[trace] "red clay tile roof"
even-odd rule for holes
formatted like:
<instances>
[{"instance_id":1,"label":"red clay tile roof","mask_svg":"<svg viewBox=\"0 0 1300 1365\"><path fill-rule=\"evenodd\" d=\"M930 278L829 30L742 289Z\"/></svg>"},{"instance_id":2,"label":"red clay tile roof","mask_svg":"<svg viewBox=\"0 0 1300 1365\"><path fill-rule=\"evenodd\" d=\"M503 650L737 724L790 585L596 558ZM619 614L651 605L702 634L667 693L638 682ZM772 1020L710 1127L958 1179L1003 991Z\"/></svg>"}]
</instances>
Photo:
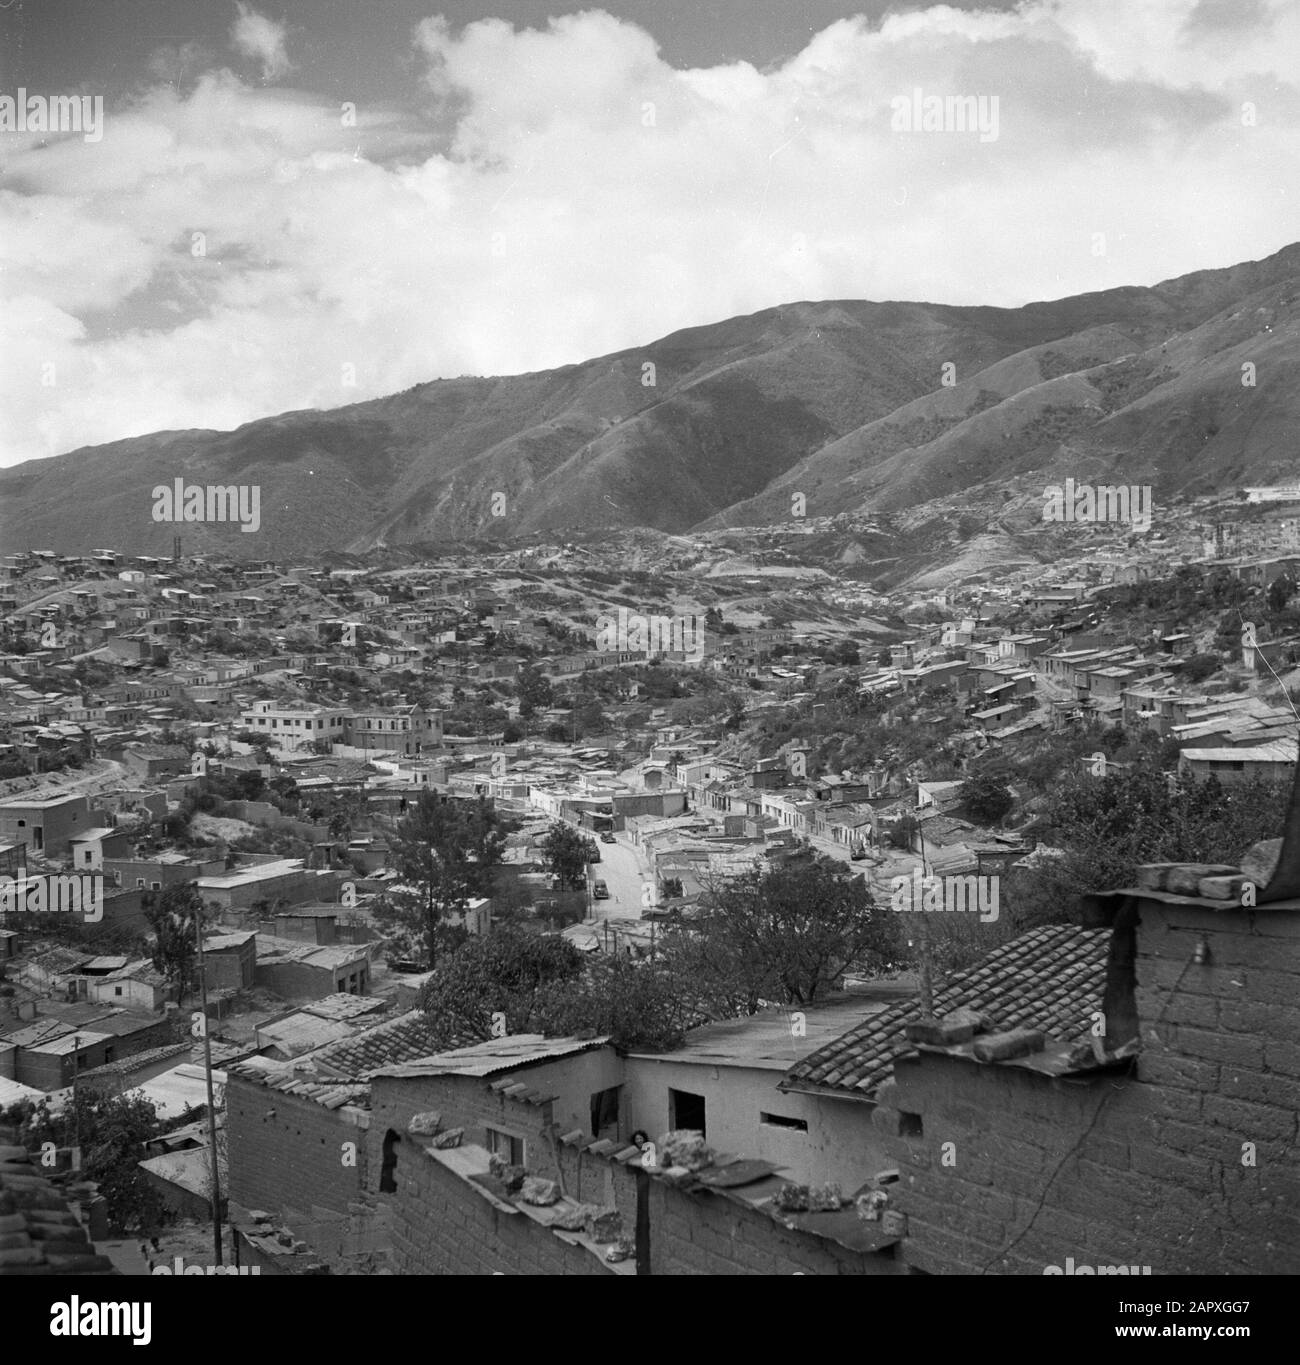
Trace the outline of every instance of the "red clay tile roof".
<instances>
[{"instance_id":1,"label":"red clay tile roof","mask_svg":"<svg viewBox=\"0 0 1300 1365\"><path fill-rule=\"evenodd\" d=\"M973 967L953 974L934 990L934 1011L938 1017L964 1005L986 1014L997 1031L1028 1026L1068 1041L1087 1034L1103 997L1111 930L1046 925L1029 931L997 949ZM920 1018L920 1002L913 998L873 1016L788 1069L779 1089L815 1087L870 1097L891 1074L895 1057L912 1052L903 1035L904 1024Z\"/></svg>"},{"instance_id":2,"label":"red clay tile roof","mask_svg":"<svg viewBox=\"0 0 1300 1365\"><path fill-rule=\"evenodd\" d=\"M19 1275L111 1275L118 1274L107 1257L96 1253L92 1243L60 1192L31 1163L24 1147L0 1145L0 1276ZM0 1132L0 1144L5 1141L5 1134Z\"/></svg>"}]
</instances>

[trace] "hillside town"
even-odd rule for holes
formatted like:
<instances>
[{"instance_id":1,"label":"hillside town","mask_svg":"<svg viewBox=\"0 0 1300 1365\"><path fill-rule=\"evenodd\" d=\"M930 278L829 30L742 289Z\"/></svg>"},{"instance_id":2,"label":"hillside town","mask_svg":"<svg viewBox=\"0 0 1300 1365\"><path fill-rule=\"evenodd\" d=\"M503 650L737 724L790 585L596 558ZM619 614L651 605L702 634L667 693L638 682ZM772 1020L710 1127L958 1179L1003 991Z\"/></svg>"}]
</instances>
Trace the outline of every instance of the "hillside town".
<instances>
[{"instance_id":1,"label":"hillside town","mask_svg":"<svg viewBox=\"0 0 1300 1365\"><path fill-rule=\"evenodd\" d=\"M221 1269L266 1274L1067 1274L1294 1273L1300 1269L1294 1121L1300 1077L1295 956L1300 889L1295 682L1300 670L1300 507L1257 488L1124 536L1113 527L1031 527L976 570L893 587L860 556L826 551L870 536L855 520L687 536L581 537L421 557L414 549L289 563L189 552L178 535L171 558L33 550L0 556L0 1185L0 1272L155 1274L220 1249ZM70 1213L60 1242L17 1199L35 1176ZM1122 854L1089 838L1133 801L1150 823ZM135 1135L124 1152L96 1136L120 1108Z\"/></svg>"}]
</instances>

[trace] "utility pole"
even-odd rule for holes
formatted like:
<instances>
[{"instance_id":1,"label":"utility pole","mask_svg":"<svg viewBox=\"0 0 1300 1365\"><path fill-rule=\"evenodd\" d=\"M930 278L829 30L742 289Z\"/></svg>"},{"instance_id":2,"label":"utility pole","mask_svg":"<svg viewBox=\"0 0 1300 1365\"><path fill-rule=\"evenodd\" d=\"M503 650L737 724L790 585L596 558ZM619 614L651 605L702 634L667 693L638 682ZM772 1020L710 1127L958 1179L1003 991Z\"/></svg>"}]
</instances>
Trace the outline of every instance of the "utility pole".
<instances>
[{"instance_id":1,"label":"utility pole","mask_svg":"<svg viewBox=\"0 0 1300 1365\"><path fill-rule=\"evenodd\" d=\"M223 1252L220 1207L220 1191L216 1117L212 1071L206 983L204 967L202 910L200 905L194 913L201 1006L201 1025L203 1044L210 1154L211 1208L215 1265L223 1266Z\"/></svg>"},{"instance_id":2,"label":"utility pole","mask_svg":"<svg viewBox=\"0 0 1300 1365\"><path fill-rule=\"evenodd\" d=\"M934 1018L930 951L928 937L928 928L926 923L923 897L921 906L915 907L921 918L917 921L920 964L919 978L922 1018L928 1020ZM917 831L921 847L922 869L923 879L928 876L928 866L925 851L925 842L920 822L918 820Z\"/></svg>"},{"instance_id":3,"label":"utility pole","mask_svg":"<svg viewBox=\"0 0 1300 1365\"><path fill-rule=\"evenodd\" d=\"M80 1119L77 1086L77 1077L80 1037L79 1033L75 1033L73 1041L73 1069L72 1102L74 1122L74 1141L72 1155L72 1164L74 1171L79 1171L81 1163L80 1142Z\"/></svg>"}]
</instances>

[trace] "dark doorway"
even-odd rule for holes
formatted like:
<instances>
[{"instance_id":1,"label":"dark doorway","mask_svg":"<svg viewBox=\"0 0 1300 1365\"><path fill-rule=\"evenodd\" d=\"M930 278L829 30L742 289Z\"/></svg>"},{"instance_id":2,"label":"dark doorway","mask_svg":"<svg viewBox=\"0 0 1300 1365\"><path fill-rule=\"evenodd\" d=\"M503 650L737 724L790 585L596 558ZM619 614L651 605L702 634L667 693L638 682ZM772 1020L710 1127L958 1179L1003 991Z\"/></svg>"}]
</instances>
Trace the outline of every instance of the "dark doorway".
<instances>
[{"instance_id":1,"label":"dark doorway","mask_svg":"<svg viewBox=\"0 0 1300 1365\"><path fill-rule=\"evenodd\" d=\"M690 1129L698 1131L702 1136L706 1136L706 1106L704 1096L690 1092L669 1089L669 1123L672 1130Z\"/></svg>"},{"instance_id":2,"label":"dark doorway","mask_svg":"<svg viewBox=\"0 0 1300 1365\"><path fill-rule=\"evenodd\" d=\"M395 1174L397 1162L396 1145L402 1138L390 1128L384 1136L382 1148L382 1160L379 1187L380 1192L389 1193L397 1192Z\"/></svg>"},{"instance_id":3,"label":"dark doorway","mask_svg":"<svg viewBox=\"0 0 1300 1365\"><path fill-rule=\"evenodd\" d=\"M616 1086L592 1094L590 1104L591 1120L590 1131L594 1137L616 1136L619 1119L619 1106L621 1087Z\"/></svg>"}]
</instances>

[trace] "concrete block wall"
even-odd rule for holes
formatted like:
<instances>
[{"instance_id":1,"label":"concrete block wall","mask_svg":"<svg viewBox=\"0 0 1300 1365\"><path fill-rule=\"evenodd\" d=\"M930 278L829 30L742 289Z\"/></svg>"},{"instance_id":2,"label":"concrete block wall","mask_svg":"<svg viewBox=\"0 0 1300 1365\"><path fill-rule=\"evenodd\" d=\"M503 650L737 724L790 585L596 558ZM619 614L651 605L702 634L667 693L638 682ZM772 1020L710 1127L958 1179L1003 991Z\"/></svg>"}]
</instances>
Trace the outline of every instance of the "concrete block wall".
<instances>
[{"instance_id":1,"label":"concrete block wall","mask_svg":"<svg viewBox=\"0 0 1300 1365\"><path fill-rule=\"evenodd\" d=\"M1142 1052L1128 1072L1058 1079L931 1053L895 1065L895 1085L882 1092L878 1126L894 1115L892 1145L902 1177L894 1201L910 1218L904 1255L909 1264L931 1273L1043 1273L1047 1265L1150 1265L1152 1274L1300 1274L1300 1155L1296 1144L1300 1091L1300 916L1284 911L1217 911L1143 900L1136 935L1136 995ZM1206 962L1193 960L1200 941L1209 949Z\"/></svg>"},{"instance_id":2,"label":"concrete block wall","mask_svg":"<svg viewBox=\"0 0 1300 1365\"><path fill-rule=\"evenodd\" d=\"M613 1273L589 1251L566 1242L522 1213L508 1214L489 1203L460 1178L421 1151L403 1164L403 1178L393 1204L392 1234L394 1271L399 1274L428 1274L607 1275Z\"/></svg>"},{"instance_id":3,"label":"concrete block wall","mask_svg":"<svg viewBox=\"0 0 1300 1365\"><path fill-rule=\"evenodd\" d=\"M317 1207L346 1215L368 1188L371 1159L368 1128L357 1125L366 1116L347 1106L332 1111L306 1098L278 1091L232 1074L226 1086L227 1132L231 1198L243 1207L287 1214L293 1210L304 1214ZM343 1165L343 1143L357 1143L357 1166Z\"/></svg>"},{"instance_id":4,"label":"concrete block wall","mask_svg":"<svg viewBox=\"0 0 1300 1365\"><path fill-rule=\"evenodd\" d=\"M368 964L364 957L346 969L335 970L295 961L266 961L257 963L254 980L256 986L267 990L285 999L319 999L344 990L347 976L360 970L365 971L368 984L369 974Z\"/></svg>"},{"instance_id":5,"label":"concrete block wall","mask_svg":"<svg viewBox=\"0 0 1300 1365\"><path fill-rule=\"evenodd\" d=\"M786 1229L761 1212L714 1194L694 1194L678 1190L657 1178L649 1181L652 1275L892 1275L903 1269L891 1252L870 1254L854 1252L810 1233Z\"/></svg>"},{"instance_id":6,"label":"concrete block wall","mask_svg":"<svg viewBox=\"0 0 1300 1365\"><path fill-rule=\"evenodd\" d=\"M548 1178L556 1177L550 1143L545 1133L552 1120L552 1104L525 1102L492 1090L485 1079L463 1076L436 1077L389 1079L378 1077L372 1084L372 1127L376 1153L387 1131L393 1130L403 1139L397 1151L400 1172L409 1151L418 1144L407 1137L406 1126L414 1115L432 1111L442 1115L442 1128L465 1127L465 1142L486 1146L486 1127L523 1138L528 1168ZM516 1080L529 1085L528 1071L520 1072ZM379 1180L378 1156L375 1159L374 1188ZM538 1089L544 1096L547 1087L539 1080Z\"/></svg>"},{"instance_id":7,"label":"concrete block wall","mask_svg":"<svg viewBox=\"0 0 1300 1365\"><path fill-rule=\"evenodd\" d=\"M506 1273L533 1274L610 1273L589 1252L568 1246L523 1214L511 1215L497 1209L413 1144L401 1164L398 1191L392 1198L395 1269L400 1273ZM716 1195L684 1192L655 1177L647 1181L652 1275L896 1274L903 1268L890 1251L873 1255L852 1252L815 1235L783 1228L761 1212ZM565 1193L573 1199L620 1210L626 1235L632 1238L636 1227L637 1171L601 1154L560 1146ZM554 1169L529 1162L535 1172L554 1179Z\"/></svg>"}]
</instances>

